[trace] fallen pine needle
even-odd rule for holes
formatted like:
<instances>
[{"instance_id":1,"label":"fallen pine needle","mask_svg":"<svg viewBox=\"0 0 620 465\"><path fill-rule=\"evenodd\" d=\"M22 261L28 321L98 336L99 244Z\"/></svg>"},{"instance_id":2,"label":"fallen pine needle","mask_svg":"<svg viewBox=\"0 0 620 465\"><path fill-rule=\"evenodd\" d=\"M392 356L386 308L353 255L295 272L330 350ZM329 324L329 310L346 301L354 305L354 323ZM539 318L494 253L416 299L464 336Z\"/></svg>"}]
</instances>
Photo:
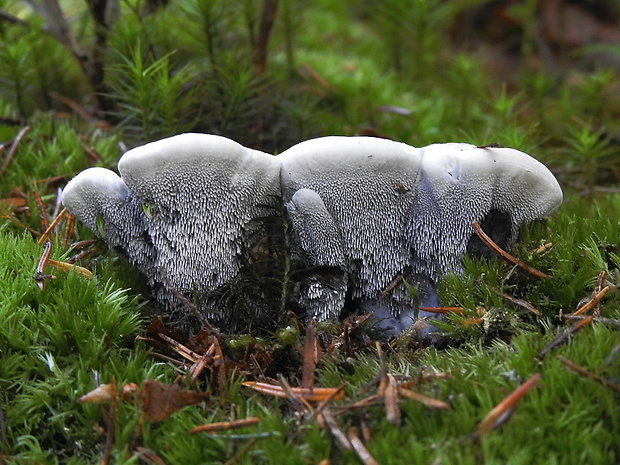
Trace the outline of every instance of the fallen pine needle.
<instances>
[{"instance_id":1,"label":"fallen pine needle","mask_svg":"<svg viewBox=\"0 0 620 465\"><path fill-rule=\"evenodd\" d=\"M19 227L31 233L32 235L37 236L41 236L40 232L28 227L12 216L10 215L2 215L4 216L0 216L0 219L6 219L8 220Z\"/></svg>"},{"instance_id":2,"label":"fallen pine needle","mask_svg":"<svg viewBox=\"0 0 620 465\"><path fill-rule=\"evenodd\" d=\"M416 401L428 407L438 409L442 409L444 410L449 409L449 405L447 403L437 399L423 395L414 391L401 387L398 388L398 393L403 396Z\"/></svg>"},{"instance_id":3,"label":"fallen pine needle","mask_svg":"<svg viewBox=\"0 0 620 465\"><path fill-rule=\"evenodd\" d=\"M310 389L306 388L300 388L292 387L291 389L293 393L299 397L309 401L322 401L328 397L333 396L333 400L341 400L344 396L344 391L339 388L314 388ZM287 395L281 386L259 382L250 381L242 383L243 385L261 393L282 398L287 398ZM334 394L335 390L339 393Z\"/></svg>"},{"instance_id":4,"label":"fallen pine needle","mask_svg":"<svg viewBox=\"0 0 620 465\"><path fill-rule=\"evenodd\" d=\"M189 431L189 434L194 434L202 432L207 432L207 433L240 428L251 426L258 424L260 420L258 417L250 417L250 418L231 421L225 422L219 422L206 424L197 426L193 428Z\"/></svg>"},{"instance_id":5,"label":"fallen pine needle","mask_svg":"<svg viewBox=\"0 0 620 465\"><path fill-rule=\"evenodd\" d=\"M325 421L325 423L336 440L340 445L342 447L347 450L352 450L353 448L349 440L337 423L331 411L327 408L325 408L322 414Z\"/></svg>"},{"instance_id":6,"label":"fallen pine needle","mask_svg":"<svg viewBox=\"0 0 620 465\"><path fill-rule=\"evenodd\" d=\"M534 307L528 302L524 300L520 299L514 297L504 293L496 289L491 288L496 294L508 300L514 304L526 309L538 316L542 313Z\"/></svg>"},{"instance_id":7,"label":"fallen pine needle","mask_svg":"<svg viewBox=\"0 0 620 465\"><path fill-rule=\"evenodd\" d=\"M335 397L339 395L344 392L344 387L347 385L343 383L335 389L333 393L320 402L318 406L314 410L312 415L316 417L318 415L328 406L329 402L333 401Z\"/></svg>"},{"instance_id":8,"label":"fallen pine needle","mask_svg":"<svg viewBox=\"0 0 620 465\"><path fill-rule=\"evenodd\" d=\"M610 286L606 286L606 287L602 289L591 298L587 303L582 306L577 310L570 315L574 315L572 316L580 315L588 311L596 306L606 294L610 290Z\"/></svg>"},{"instance_id":9,"label":"fallen pine needle","mask_svg":"<svg viewBox=\"0 0 620 465\"><path fill-rule=\"evenodd\" d=\"M476 435L479 439L485 434L498 426L497 421L509 410L516 407L521 398L533 388L540 377L540 373L536 373L495 406L479 424L476 431Z\"/></svg>"},{"instance_id":10,"label":"fallen pine needle","mask_svg":"<svg viewBox=\"0 0 620 465\"><path fill-rule=\"evenodd\" d=\"M506 261L511 264L519 267L533 276L540 278L547 278L547 275L540 271L526 264L502 249L485 233L477 222L473 222L472 225L477 236L494 252L500 256Z\"/></svg>"},{"instance_id":11,"label":"fallen pine needle","mask_svg":"<svg viewBox=\"0 0 620 465\"><path fill-rule=\"evenodd\" d=\"M57 225L67 212L66 208L63 208L60 212L54 219L45 231L37 241L38 245L42 245L48 238L52 231L55 227Z\"/></svg>"},{"instance_id":12,"label":"fallen pine needle","mask_svg":"<svg viewBox=\"0 0 620 465\"><path fill-rule=\"evenodd\" d=\"M36 271L34 279L37 283L37 285L42 292L44 289L44 283L46 279L54 279L55 277L45 274L45 267L49 264L52 247L51 242L47 241L45 243L43 252L37 264Z\"/></svg>"},{"instance_id":13,"label":"fallen pine needle","mask_svg":"<svg viewBox=\"0 0 620 465\"><path fill-rule=\"evenodd\" d=\"M348 431L347 437L351 445L364 465L378 465L378 463L372 456L369 451L368 451L359 437L357 432L357 428L351 427Z\"/></svg>"},{"instance_id":14,"label":"fallen pine needle","mask_svg":"<svg viewBox=\"0 0 620 465\"><path fill-rule=\"evenodd\" d=\"M70 263L49 259L48 264L57 268L63 271L68 272L72 270L86 278L92 278L92 272L85 268Z\"/></svg>"},{"instance_id":15,"label":"fallen pine needle","mask_svg":"<svg viewBox=\"0 0 620 465\"><path fill-rule=\"evenodd\" d=\"M538 358L542 358L551 350L561 345L567 341L568 337L582 330L586 326L593 320L593 316L587 316L587 317L579 321L572 326L566 329L546 345L538 354Z\"/></svg>"},{"instance_id":16,"label":"fallen pine needle","mask_svg":"<svg viewBox=\"0 0 620 465\"><path fill-rule=\"evenodd\" d=\"M442 314L452 313L460 315L465 315L465 311L462 308L458 307L419 307L419 310L433 313Z\"/></svg>"},{"instance_id":17,"label":"fallen pine needle","mask_svg":"<svg viewBox=\"0 0 620 465\"><path fill-rule=\"evenodd\" d=\"M558 355L558 359L568 368L574 372L579 374L585 377L592 379L609 388L617 392L620 392L620 386L611 382L600 376L595 374L584 368L576 364L570 360L562 356Z\"/></svg>"},{"instance_id":18,"label":"fallen pine needle","mask_svg":"<svg viewBox=\"0 0 620 465\"><path fill-rule=\"evenodd\" d=\"M605 324L617 327L620 327L620 320L616 319L612 319L599 317L593 317L581 315L563 315L561 318L571 320L583 320L588 318L592 318L592 321L598 323Z\"/></svg>"},{"instance_id":19,"label":"fallen pine needle","mask_svg":"<svg viewBox=\"0 0 620 465\"><path fill-rule=\"evenodd\" d=\"M386 418L388 422L394 425L400 424L401 417L398 402L398 385L393 375L387 373L388 382L385 387L383 395L384 397L384 402L386 413Z\"/></svg>"}]
</instances>

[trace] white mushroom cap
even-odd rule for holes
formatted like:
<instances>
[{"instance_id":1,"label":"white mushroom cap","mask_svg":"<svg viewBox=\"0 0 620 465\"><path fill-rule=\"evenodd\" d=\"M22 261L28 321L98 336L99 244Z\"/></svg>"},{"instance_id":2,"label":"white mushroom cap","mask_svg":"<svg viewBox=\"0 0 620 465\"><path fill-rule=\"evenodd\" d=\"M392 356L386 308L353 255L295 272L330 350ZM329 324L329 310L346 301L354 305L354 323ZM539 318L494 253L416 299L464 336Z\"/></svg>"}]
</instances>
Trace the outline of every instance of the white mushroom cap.
<instances>
[{"instance_id":1,"label":"white mushroom cap","mask_svg":"<svg viewBox=\"0 0 620 465\"><path fill-rule=\"evenodd\" d=\"M256 228L255 219L264 215L279 193L279 166L274 156L244 147L231 140L219 136L203 134L183 134L137 147L127 152L119 161L119 170L123 179L137 200L149 213L149 231L158 254L155 268L166 275L155 279L167 280L178 290L197 290L207 293L225 283L238 273L242 259L241 253Z\"/></svg>"},{"instance_id":2,"label":"white mushroom cap","mask_svg":"<svg viewBox=\"0 0 620 465\"><path fill-rule=\"evenodd\" d=\"M67 210L82 222L99 237L105 240L110 246L123 255L142 272L149 275L153 265L153 261L156 253L147 231L146 219L139 205L134 202L134 198L121 178L114 171L97 167L88 169L80 173L69 182L62 193L62 201Z\"/></svg>"},{"instance_id":3,"label":"white mushroom cap","mask_svg":"<svg viewBox=\"0 0 620 465\"><path fill-rule=\"evenodd\" d=\"M447 190L458 184L467 186L468 202L482 205L489 202L492 208L510 213L515 223L547 217L562 203L562 191L556 179L547 167L526 153L510 148L480 148L469 144L448 143L430 145L421 149L423 172L436 191Z\"/></svg>"},{"instance_id":4,"label":"white mushroom cap","mask_svg":"<svg viewBox=\"0 0 620 465\"><path fill-rule=\"evenodd\" d=\"M442 275L451 271L458 271L469 241L473 234L472 221L482 222L493 210L508 216L510 225L496 225L506 227L510 234L505 239L505 246L516 240L520 224L524 222L546 217L562 203L562 191L555 177L544 165L525 153L509 148L479 148L469 144L450 143L446 144L435 144L422 148L422 176L418 185L418 197L407 228L414 260L414 271L428 276L435 281Z\"/></svg>"},{"instance_id":5,"label":"white mushroom cap","mask_svg":"<svg viewBox=\"0 0 620 465\"><path fill-rule=\"evenodd\" d=\"M121 205L129 200L131 195L125 184L117 174L110 170L103 168L96 167L85 170L72 179L65 187L62 194L62 202L67 209L90 229L98 235L97 216L109 208L113 208L117 205Z\"/></svg>"},{"instance_id":6,"label":"white mushroom cap","mask_svg":"<svg viewBox=\"0 0 620 465\"><path fill-rule=\"evenodd\" d=\"M408 246L404 233L408 213L412 208L416 193L411 189L416 186L420 167L420 150L402 143L379 138L332 136L302 142L279 155L282 165L282 188L285 201L289 200L297 190L305 188L313 190L320 196L339 229L344 246L348 269L360 284L353 289L353 299L374 297L409 265Z\"/></svg>"}]
</instances>

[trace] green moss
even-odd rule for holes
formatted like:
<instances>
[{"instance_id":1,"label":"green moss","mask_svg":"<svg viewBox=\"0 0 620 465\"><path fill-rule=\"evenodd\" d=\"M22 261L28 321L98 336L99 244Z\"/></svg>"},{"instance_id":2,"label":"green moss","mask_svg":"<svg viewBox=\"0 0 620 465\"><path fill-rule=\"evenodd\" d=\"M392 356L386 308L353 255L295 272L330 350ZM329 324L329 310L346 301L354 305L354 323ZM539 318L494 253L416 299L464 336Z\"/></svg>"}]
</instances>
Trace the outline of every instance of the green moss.
<instances>
[{"instance_id":1,"label":"green moss","mask_svg":"<svg viewBox=\"0 0 620 465\"><path fill-rule=\"evenodd\" d=\"M407 337L385 350L389 373L416 377L423 373L449 372L451 376L411 387L450 404L450 410L432 410L411 400L400 399L402 421L390 425L380 404L337 417L343 430L367 421L373 436L368 448L379 463L548 464L615 463L620 458L618 396L611 388L566 369L559 355L618 385L618 327L594 322L540 359L539 352L569 325L559 315L570 313L591 296L599 272L605 270L611 289L601 304L601 317L620 320L620 195L604 193L617 187L619 166L614 135L618 133L617 70L572 68L563 78L530 68L523 59L509 83L498 81L485 68L484 54L473 54L448 42L455 19L473 2L422 0L280 2L268 49L267 73L257 77L254 66L261 3L190 0L147 11L142 2L120 2L120 22L110 21L104 32L106 42L95 47L94 23L85 4L61 2L73 37L91 64L101 64L104 75L98 87L66 46L43 30L44 19L18 1L10 1L3 8L29 24L3 21L0 34L0 141L12 141L25 126L30 126L1 177L0 198L25 194L29 210L6 212L33 229L41 230L33 192L38 190L49 213L57 210L57 189L76 173L94 164L113 168L127 145L188 130L222 134L257 148L278 153L301 139L326 134L376 133L418 146L436 142L502 143L531 153L555 171L567 194L564 204L549 220L526 226L511 253L550 276L542 281L497 260L465 260L463 276L448 276L439 284L442 304L463 307L469 319L483 318L480 324L463 325L463 316L448 316L436 324L449 336L448 347L415 349ZM0 428L0 453L7 463L99 463L104 448L107 407L76 402L98 382L138 383L150 378L170 383L180 368L156 359L136 337L159 310L137 295L149 295L142 277L99 242L99 252L80 263L95 272L92 279L48 268L57 277L40 290L32 278L42 250L22 228L2 218L0 226L0 400L4 428ZM287 401L269 398L241 386L242 372L227 379L219 398L204 406L186 407L158 425L144 424L141 446L156 452L166 463L223 463L232 459L239 464L320 463L360 463L355 453L340 449L329 433L312 422L299 424ZM358 391L378 375L380 364L373 345L347 358L336 349L321 359L317 372L317 386L345 385L346 399L333 407L371 395ZM478 424L498 402L536 372L543 375L506 424L477 441L471 437ZM139 463L130 447L140 419L136 401L119 402L111 463ZM199 423L260 416L258 426L214 436L188 434L188 430ZM535 1L513 11L523 23L522 57L534 58ZM276 341L242 337L235 341L235 357L242 358L248 340L267 347ZM498 295L496 290L527 302L540 311L540 317ZM298 332L280 334L292 348L301 341ZM69 255L54 238L53 258L65 258ZM77 225L77 239L94 237L81 225ZM529 252L550 241L554 246L542 254ZM86 110L79 117L64 97ZM0 166L12 145L0 150ZM336 330L321 329L321 339ZM96 107L106 99L109 108Z\"/></svg>"}]
</instances>

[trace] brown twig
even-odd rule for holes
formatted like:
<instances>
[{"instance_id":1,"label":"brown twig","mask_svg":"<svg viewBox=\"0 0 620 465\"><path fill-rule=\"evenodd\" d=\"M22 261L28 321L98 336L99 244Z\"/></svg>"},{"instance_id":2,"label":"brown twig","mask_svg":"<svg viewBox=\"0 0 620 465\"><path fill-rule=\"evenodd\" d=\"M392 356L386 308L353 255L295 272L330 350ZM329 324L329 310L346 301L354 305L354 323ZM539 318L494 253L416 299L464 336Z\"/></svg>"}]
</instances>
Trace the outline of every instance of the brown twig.
<instances>
[{"instance_id":1,"label":"brown twig","mask_svg":"<svg viewBox=\"0 0 620 465\"><path fill-rule=\"evenodd\" d=\"M604 324L616 327L620 327L620 320L616 319L612 319L599 317L595 317L582 315L574 315L570 314L568 315L562 315L562 319L573 320L582 320L592 318L592 322Z\"/></svg>"},{"instance_id":2,"label":"brown twig","mask_svg":"<svg viewBox=\"0 0 620 465\"><path fill-rule=\"evenodd\" d=\"M174 287L169 280L167 275L164 269L160 266L159 270L164 284L167 290L171 292L178 300L191 310L194 315L198 320L206 331L217 336L221 335L219 331L215 326L211 325L200 311L197 305L192 302Z\"/></svg>"},{"instance_id":3,"label":"brown twig","mask_svg":"<svg viewBox=\"0 0 620 465\"><path fill-rule=\"evenodd\" d=\"M399 273L384 289L380 291L379 295L381 298L385 297L403 280L403 276Z\"/></svg>"},{"instance_id":4,"label":"brown twig","mask_svg":"<svg viewBox=\"0 0 620 465\"><path fill-rule=\"evenodd\" d=\"M257 41L256 45L254 61L255 67L255 74L259 76L263 75L266 69L267 53L268 44L271 32L275 21L278 4L277 0L263 0L263 4L261 14Z\"/></svg>"},{"instance_id":5,"label":"brown twig","mask_svg":"<svg viewBox=\"0 0 620 465\"><path fill-rule=\"evenodd\" d=\"M326 408L322 413L325 423L336 440L340 445L342 447L347 450L352 450L353 448L346 436L338 424L332 413L330 409Z\"/></svg>"},{"instance_id":6,"label":"brown twig","mask_svg":"<svg viewBox=\"0 0 620 465\"><path fill-rule=\"evenodd\" d=\"M158 336L169 344L170 348L187 360L194 363L201 358L201 355L193 351L179 342L168 336L162 333L158 333Z\"/></svg>"},{"instance_id":7,"label":"brown twig","mask_svg":"<svg viewBox=\"0 0 620 465\"><path fill-rule=\"evenodd\" d=\"M285 397L289 399L297 412L302 416L307 412L312 412L313 410L312 406L301 396L299 396L297 392L295 392L288 382L282 374L283 373L278 373L278 380L281 387L285 394Z\"/></svg>"},{"instance_id":8,"label":"brown twig","mask_svg":"<svg viewBox=\"0 0 620 465\"><path fill-rule=\"evenodd\" d=\"M342 384L334 389L332 393L320 402L318 406L314 409L312 417L316 417L322 413L322 412L329 404L331 402L338 399L342 399L344 395L344 389L346 385Z\"/></svg>"},{"instance_id":9,"label":"brown twig","mask_svg":"<svg viewBox=\"0 0 620 465\"><path fill-rule=\"evenodd\" d=\"M542 272L526 264L502 249L485 233L477 222L473 222L472 225L476 234L490 249L501 257L507 262L522 269L532 275L538 278L547 278L548 276Z\"/></svg>"}]
</instances>

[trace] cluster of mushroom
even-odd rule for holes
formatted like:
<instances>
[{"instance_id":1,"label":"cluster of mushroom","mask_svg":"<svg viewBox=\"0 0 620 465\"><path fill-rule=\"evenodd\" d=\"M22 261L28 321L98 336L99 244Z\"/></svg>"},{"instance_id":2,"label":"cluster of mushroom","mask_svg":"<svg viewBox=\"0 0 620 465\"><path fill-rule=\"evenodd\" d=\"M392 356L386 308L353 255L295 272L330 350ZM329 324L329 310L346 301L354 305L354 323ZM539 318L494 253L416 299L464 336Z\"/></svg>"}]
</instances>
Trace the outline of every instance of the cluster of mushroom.
<instances>
[{"instance_id":1,"label":"cluster of mushroom","mask_svg":"<svg viewBox=\"0 0 620 465\"><path fill-rule=\"evenodd\" d=\"M452 143L416 148L394 141L365 137L324 137L303 142L276 156L244 147L224 137L204 134L183 134L132 149L122 156L117 167L121 176L102 168L91 168L79 174L64 188L62 200L68 210L146 275L159 300L167 304L176 300L171 289L211 293L234 278L245 264L243 253L256 233L257 222L279 198L283 199L292 233L293 253L316 271L300 282L299 304L310 318L321 320L337 318L346 303L354 302L364 310L374 310L377 324L388 334L396 334L411 326L425 312L418 312L418 306L438 306L435 285L443 274L460 271L461 260L473 243L473 222L487 222L487 230L502 247L515 241L521 224L550 215L562 201L562 190L550 170L529 155L509 148L481 148L468 144ZM403 281L418 286L418 300L414 299Z\"/></svg>"}]
</instances>

